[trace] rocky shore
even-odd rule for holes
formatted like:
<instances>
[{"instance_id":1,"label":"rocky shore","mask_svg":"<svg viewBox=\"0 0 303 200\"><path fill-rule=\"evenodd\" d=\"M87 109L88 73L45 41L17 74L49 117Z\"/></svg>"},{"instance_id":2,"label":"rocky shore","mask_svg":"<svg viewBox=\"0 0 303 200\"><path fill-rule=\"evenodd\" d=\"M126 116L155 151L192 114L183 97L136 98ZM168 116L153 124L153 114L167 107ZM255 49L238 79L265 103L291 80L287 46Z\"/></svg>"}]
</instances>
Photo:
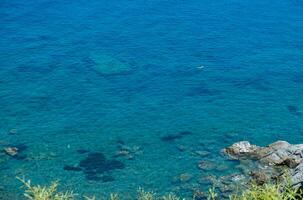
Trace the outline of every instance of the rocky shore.
<instances>
[{"instance_id":1,"label":"rocky shore","mask_svg":"<svg viewBox=\"0 0 303 200\"><path fill-rule=\"evenodd\" d=\"M289 174L291 181L293 187L303 187L303 144L291 144L285 141L278 141L263 147L252 144L247 141L240 141L222 150L225 155L232 159L243 161L244 160L250 160L258 163L259 168L254 171L250 172L251 177L255 179L257 183L261 184L271 179L277 179L280 175L286 171Z\"/></svg>"}]
</instances>

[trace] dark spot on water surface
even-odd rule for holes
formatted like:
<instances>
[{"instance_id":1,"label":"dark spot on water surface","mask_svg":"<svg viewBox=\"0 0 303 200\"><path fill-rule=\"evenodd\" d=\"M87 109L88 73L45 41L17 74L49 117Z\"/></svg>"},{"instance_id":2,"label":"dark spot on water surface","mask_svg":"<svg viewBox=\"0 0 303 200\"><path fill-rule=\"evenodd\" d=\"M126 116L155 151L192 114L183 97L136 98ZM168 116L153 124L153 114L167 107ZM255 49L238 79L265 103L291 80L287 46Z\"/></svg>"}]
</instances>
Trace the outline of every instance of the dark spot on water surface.
<instances>
[{"instance_id":1,"label":"dark spot on water surface","mask_svg":"<svg viewBox=\"0 0 303 200\"><path fill-rule=\"evenodd\" d=\"M221 93L217 90L211 89L204 85L199 85L201 86L194 87L189 89L186 94L188 96L192 96L190 97L197 96L211 96L218 95Z\"/></svg>"},{"instance_id":2,"label":"dark spot on water surface","mask_svg":"<svg viewBox=\"0 0 303 200\"><path fill-rule=\"evenodd\" d=\"M75 166L65 165L63 169L67 171L82 171L82 168L77 166Z\"/></svg>"},{"instance_id":3,"label":"dark spot on water surface","mask_svg":"<svg viewBox=\"0 0 303 200\"><path fill-rule=\"evenodd\" d=\"M179 132L175 134L169 134L161 137L161 140L165 142L170 142L175 140L180 139L187 135L191 135L193 133L189 131L182 131L180 132Z\"/></svg>"},{"instance_id":4,"label":"dark spot on water surface","mask_svg":"<svg viewBox=\"0 0 303 200\"><path fill-rule=\"evenodd\" d=\"M179 132L179 135L185 136L186 135L192 135L193 133L189 131L183 131Z\"/></svg>"},{"instance_id":5,"label":"dark spot on water surface","mask_svg":"<svg viewBox=\"0 0 303 200\"><path fill-rule=\"evenodd\" d=\"M161 140L167 142L174 141L174 140L182 138L182 136L178 134L171 134L161 137Z\"/></svg>"},{"instance_id":6,"label":"dark spot on water surface","mask_svg":"<svg viewBox=\"0 0 303 200\"><path fill-rule=\"evenodd\" d=\"M125 166L121 161L108 159L107 160L103 153L98 152L94 152L96 153L89 153L87 157L84 159L80 161L79 166L83 171L85 175L88 180L99 180L104 181L101 176L100 180L99 178L100 176L107 172L118 169L122 169L126 167ZM108 181L108 179L105 180Z\"/></svg>"},{"instance_id":7,"label":"dark spot on water surface","mask_svg":"<svg viewBox=\"0 0 303 200\"><path fill-rule=\"evenodd\" d=\"M301 116L302 114L297 106L289 105L288 104L287 108L290 113L297 116Z\"/></svg>"},{"instance_id":8,"label":"dark spot on water surface","mask_svg":"<svg viewBox=\"0 0 303 200\"><path fill-rule=\"evenodd\" d=\"M303 73L299 73L299 74L294 75L291 79L293 82L298 83L303 83Z\"/></svg>"},{"instance_id":9,"label":"dark spot on water surface","mask_svg":"<svg viewBox=\"0 0 303 200\"><path fill-rule=\"evenodd\" d=\"M117 141L116 141L118 145L125 145L125 141L120 138L118 138Z\"/></svg>"},{"instance_id":10,"label":"dark spot on water surface","mask_svg":"<svg viewBox=\"0 0 303 200\"><path fill-rule=\"evenodd\" d=\"M109 175L105 175L101 177L102 182L111 182L115 180L114 177L113 177Z\"/></svg>"},{"instance_id":11,"label":"dark spot on water surface","mask_svg":"<svg viewBox=\"0 0 303 200\"><path fill-rule=\"evenodd\" d=\"M251 78L243 79L239 79L231 80L231 82L233 85L234 86L241 89L245 89L249 87L254 89L262 91L266 91L270 90L269 83L269 82L262 78L257 77L253 77Z\"/></svg>"}]
</instances>

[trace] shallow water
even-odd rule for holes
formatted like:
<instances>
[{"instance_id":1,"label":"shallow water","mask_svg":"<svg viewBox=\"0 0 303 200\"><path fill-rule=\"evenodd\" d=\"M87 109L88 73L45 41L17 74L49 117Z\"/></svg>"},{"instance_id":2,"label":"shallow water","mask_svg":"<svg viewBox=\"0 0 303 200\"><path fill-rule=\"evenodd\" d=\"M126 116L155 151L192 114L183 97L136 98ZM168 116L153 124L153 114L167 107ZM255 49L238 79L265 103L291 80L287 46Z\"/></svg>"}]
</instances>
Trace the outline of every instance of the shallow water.
<instances>
[{"instance_id":1,"label":"shallow water","mask_svg":"<svg viewBox=\"0 0 303 200\"><path fill-rule=\"evenodd\" d=\"M29 178L35 183L45 184L60 178L62 188L71 188L80 194L101 196L110 192L122 192L127 196L139 187L150 188L161 194L172 191L184 196L190 196L193 189L206 190L210 185L202 178L210 174L223 175L235 172L234 167L238 163L227 161L220 154L220 149L239 140L248 140L259 145L265 145L278 139L296 143L303 143L303 3L298 0L275 1L271 0L256 1L240 0L227 1L191 0L186 1L158 0L147 1L137 0L128 1L82 0L75 1L65 0L58 1L42 0L5 0L0 2L0 121L1 147L12 146L26 147L16 159L1 154L0 185L6 191L19 190L20 183L14 177L19 176ZM211 170L202 170L197 167L200 160L214 162L222 168ZM182 173L189 173L192 177L187 183L176 180ZM81 171L71 168L80 166ZM198 156L195 151L203 151ZM125 156L125 149L130 154ZM225 169L222 165L230 167Z\"/></svg>"}]
</instances>

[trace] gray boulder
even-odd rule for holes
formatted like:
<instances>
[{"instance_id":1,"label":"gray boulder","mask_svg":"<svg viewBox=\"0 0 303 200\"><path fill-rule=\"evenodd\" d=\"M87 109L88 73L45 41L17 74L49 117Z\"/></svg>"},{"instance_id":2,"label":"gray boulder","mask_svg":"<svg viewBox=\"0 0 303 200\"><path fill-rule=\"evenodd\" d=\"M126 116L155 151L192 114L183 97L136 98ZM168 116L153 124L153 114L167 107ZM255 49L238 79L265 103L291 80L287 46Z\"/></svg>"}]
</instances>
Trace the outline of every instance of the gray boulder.
<instances>
[{"instance_id":1,"label":"gray boulder","mask_svg":"<svg viewBox=\"0 0 303 200\"><path fill-rule=\"evenodd\" d=\"M299 164L303 158L303 145L292 145L285 141L278 141L271 144L265 147L261 147L251 144L247 141L242 141L234 144L227 148L223 149L223 152L230 157L234 159L255 159L266 165L286 165L293 168Z\"/></svg>"},{"instance_id":2,"label":"gray boulder","mask_svg":"<svg viewBox=\"0 0 303 200\"><path fill-rule=\"evenodd\" d=\"M289 169L291 177L292 182L295 187L303 187L303 144L298 144L294 145L289 143L285 141L278 141L271 144L265 147L262 147L250 144L248 141L242 141L234 144L222 150L228 156L233 159L243 160L244 159L251 159L255 160L261 164L267 166L285 166Z\"/></svg>"}]
</instances>

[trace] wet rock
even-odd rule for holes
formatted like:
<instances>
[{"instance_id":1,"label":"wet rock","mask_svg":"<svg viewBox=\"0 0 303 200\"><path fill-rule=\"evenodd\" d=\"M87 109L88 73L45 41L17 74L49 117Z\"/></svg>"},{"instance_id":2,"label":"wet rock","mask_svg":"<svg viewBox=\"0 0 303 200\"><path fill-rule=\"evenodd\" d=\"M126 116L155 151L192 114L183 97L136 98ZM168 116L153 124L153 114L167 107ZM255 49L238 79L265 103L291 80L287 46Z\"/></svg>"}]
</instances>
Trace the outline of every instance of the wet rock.
<instances>
[{"instance_id":1,"label":"wet rock","mask_svg":"<svg viewBox=\"0 0 303 200\"><path fill-rule=\"evenodd\" d=\"M8 134L10 135L14 135L18 134L18 130L16 129L13 129L9 130Z\"/></svg>"},{"instance_id":2,"label":"wet rock","mask_svg":"<svg viewBox=\"0 0 303 200\"><path fill-rule=\"evenodd\" d=\"M120 150L115 153L115 157L121 157L119 156L125 157L129 157L127 158L132 157L130 155L130 151L126 150Z\"/></svg>"},{"instance_id":3,"label":"wet rock","mask_svg":"<svg viewBox=\"0 0 303 200\"><path fill-rule=\"evenodd\" d=\"M241 141L236 143L235 143L231 146L224 149L223 152L230 156L231 158L238 159L246 157L254 156L253 155L259 148L259 147L255 145L251 145L248 141Z\"/></svg>"},{"instance_id":4,"label":"wet rock","mask_svg":"<svg viewBox=\"0 0 303 200\"><path fill-rule=\"evenodd\" d=\"M4 147L4 152L8 155L14 157L18 155L18 153L19 149L16 147L6 147L5 149Z\"/></svg>"}]
</instances>

